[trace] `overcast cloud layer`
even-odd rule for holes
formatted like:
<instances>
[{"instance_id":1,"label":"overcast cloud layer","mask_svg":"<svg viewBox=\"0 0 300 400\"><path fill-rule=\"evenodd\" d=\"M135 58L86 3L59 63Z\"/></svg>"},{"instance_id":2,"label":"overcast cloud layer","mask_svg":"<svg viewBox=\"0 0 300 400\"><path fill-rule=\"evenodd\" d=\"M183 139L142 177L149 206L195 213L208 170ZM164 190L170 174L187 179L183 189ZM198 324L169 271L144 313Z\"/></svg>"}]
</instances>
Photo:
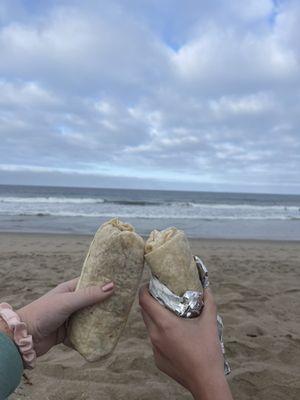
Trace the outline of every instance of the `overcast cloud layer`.
<instances>
[{"instance_id":1,"label":"overcast cloud layer","mask_svg":"<svg viewBox=\"0 0 300 400\"><path fill-rule=\"evenodd\" d=\"M47 1L39 2L33 1L1 0L0 5L0 183L58 184L152 188L300 193L300 1L241 0L191 0Z\"/></svg>"}]
</instances>

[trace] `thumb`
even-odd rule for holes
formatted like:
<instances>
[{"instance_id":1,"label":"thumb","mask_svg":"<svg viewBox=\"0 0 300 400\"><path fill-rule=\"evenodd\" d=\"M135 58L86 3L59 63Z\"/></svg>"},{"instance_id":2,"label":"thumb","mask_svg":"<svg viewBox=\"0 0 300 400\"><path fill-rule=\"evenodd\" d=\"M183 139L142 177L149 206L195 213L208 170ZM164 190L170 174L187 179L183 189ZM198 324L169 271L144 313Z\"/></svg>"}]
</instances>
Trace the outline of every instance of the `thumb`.
<instances>
[{"instance_id":1,"label":"thumb","mask_svg":"<svg viewBox=\"0 0 300 400\"><path fill-rule=\"evenodd\" d=\"M94 305L94 304L103 302L103 301L111 296L114 292L114 282L109 282L101 287L97 286L90 286L85 288L79 289L76 291L66 294L68 297L68 305L70 314L83 308Z\"/></svg>"},{"instance_id":2,"label":"thumb","mask_svg":"<svg viewBox=\"0 0 300 400\"><path fill-rule=\"evenodd\" d=\"M211 289L209 287L205 289L204 290L204 308L203 313L210 316L213 319L215 319L217 314L217 309Z\"/></svg>"}]
</instances>

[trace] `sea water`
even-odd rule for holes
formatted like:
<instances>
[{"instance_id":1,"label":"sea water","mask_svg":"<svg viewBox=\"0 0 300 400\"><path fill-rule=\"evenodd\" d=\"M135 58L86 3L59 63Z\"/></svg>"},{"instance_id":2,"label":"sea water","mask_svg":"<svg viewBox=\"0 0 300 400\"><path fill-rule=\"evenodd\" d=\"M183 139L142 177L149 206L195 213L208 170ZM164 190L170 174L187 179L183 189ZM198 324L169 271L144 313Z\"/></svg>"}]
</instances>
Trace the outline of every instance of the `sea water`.
<instances>
[{"instance_id":1,"label":"sea water","mask_svg":"<svg viewBox=\"0 0 300 400\"><path fill-rule=\"evenodd\" d=\"M163 229L170 226L175 226L185 230L190 237L225 238L273 239L300 240L300 195L292 195L198 192L142 190L82 188L0 185L0 231L33 232L76 233L81 234L94 233L98 226L105 221L113 217L117 217L134 224L139 233L146 235L153 229Z\"/></svg>"}]
</instances>

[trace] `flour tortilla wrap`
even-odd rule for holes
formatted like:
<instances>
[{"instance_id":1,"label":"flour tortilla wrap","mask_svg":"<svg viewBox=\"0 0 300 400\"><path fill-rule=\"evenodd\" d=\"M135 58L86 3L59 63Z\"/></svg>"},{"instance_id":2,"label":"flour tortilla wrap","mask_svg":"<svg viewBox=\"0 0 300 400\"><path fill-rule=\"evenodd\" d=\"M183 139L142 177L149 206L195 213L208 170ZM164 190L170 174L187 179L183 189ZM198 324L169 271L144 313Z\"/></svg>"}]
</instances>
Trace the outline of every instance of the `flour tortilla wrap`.
<instances>
[{"instance_id":1,"label":"flour tortilla wrap","mask_svg":"<svg viewBox=\"0 0 300 400\"><path fill-rule=\"evenodd\" d=\"M141 277L144 261L144 240L136 233L131 225L124 223L117 219L112 219L102 225L96 233L85 260L76 290L82 288L94 285L100 286L113 280L115 284L115 293L102 303L91 306L77 312L71 317L68 335L71 342L75 349L89 361L95 361L111 353L116 345L127 320L129 312L135 297Z\"/></svg>"},{"instance_id":2,"label":"flour tortilla wrap","mask_svg":"<svg viewBox=\"0 0 300 400\"><path fill-rule=\"evenodd\" d=\"M178 296L182 296L187 291L193 291L202 292L202 288L197 267L195 262L186 236L184 232L173 227L162 231L153 230L146 243L145 250L145 259L153 275L162 283L169 288L172 292Z\"/></svg>"}]
</instances>

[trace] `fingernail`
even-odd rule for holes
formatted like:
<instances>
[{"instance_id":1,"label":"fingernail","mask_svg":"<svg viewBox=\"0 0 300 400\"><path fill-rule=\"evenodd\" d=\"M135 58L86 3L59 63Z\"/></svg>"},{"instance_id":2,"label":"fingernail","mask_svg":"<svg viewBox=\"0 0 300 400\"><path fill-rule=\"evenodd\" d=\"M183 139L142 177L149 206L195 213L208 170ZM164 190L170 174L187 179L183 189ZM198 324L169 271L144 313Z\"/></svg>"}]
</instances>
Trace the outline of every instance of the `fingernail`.
<instances>
[{"instance_id":1,"label":"fingernail","mask_svg":"<svg viewBox=\"0 0 300 400\"><path fill-rule=\"evenodd\" d=\"M112 282L110 282L108 283L103 286L102 285L102 290L105 292L107 292L113 289L114 285L114 283Z\"/></svg>"}]
</instances>

